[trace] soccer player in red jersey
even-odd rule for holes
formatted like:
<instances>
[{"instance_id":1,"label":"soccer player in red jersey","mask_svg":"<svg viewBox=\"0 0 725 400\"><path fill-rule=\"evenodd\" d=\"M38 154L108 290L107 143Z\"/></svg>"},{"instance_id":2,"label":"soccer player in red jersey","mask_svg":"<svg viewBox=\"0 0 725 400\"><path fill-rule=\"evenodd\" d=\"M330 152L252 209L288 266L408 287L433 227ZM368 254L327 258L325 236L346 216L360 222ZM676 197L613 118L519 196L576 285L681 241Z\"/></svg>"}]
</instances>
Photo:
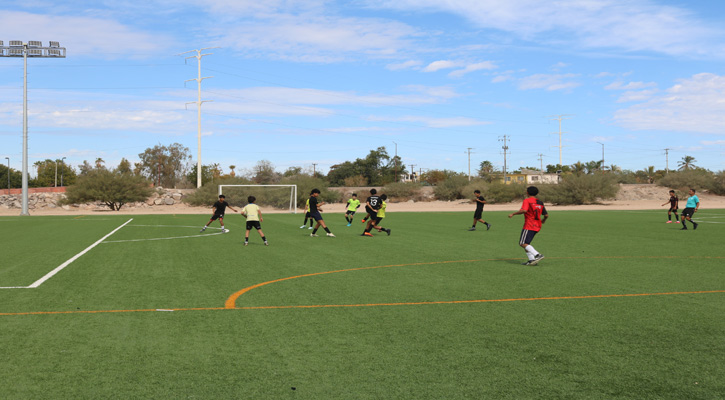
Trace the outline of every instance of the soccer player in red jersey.
<instances>
[{"instance_id":1,"label":"soccer player in red jersey","mask_svg":"<svg viewBox=\"0 0 725 400\"><path fill-rule=\"evenodd\" d=\"M520 210L509 215L509 219L516 215L524 214L525 218L524 226L520 238L519 244L526 251L528 259L523 265L536 265L544 257L530 245L534 237L541 229L542 224L547 220L548 214L542 201L536 198L539 191L534 185L527 188L527 193L529 197L524 200Z\"/></svg>"}]
</instances>

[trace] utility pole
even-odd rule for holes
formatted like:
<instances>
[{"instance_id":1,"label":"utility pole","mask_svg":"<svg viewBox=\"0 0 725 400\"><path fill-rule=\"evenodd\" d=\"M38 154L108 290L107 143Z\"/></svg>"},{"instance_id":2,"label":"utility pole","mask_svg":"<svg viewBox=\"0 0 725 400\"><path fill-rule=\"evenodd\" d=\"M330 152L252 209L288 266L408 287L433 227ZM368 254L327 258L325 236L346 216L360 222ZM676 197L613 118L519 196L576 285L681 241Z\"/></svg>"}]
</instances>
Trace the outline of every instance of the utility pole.
<instances>
[{"instance_id":1,"label":"utility pole","mask_svg":"<svg viewBox=\"0 0 725 400\"><path fill-rule=\"evenodd\" d=\"M670 149L669 148L665 148L667 149L664 149L666 157L666 173L669 173L668 160L668 153Z\"/></svg>"},{"instance_id":2,"label":"utility pole","mask_svg":"<svg viewBox=\"0 0 725 400\"><path fill-rule=\"evenodd\" d=\"M197 188L201 187L202 183L201 149L201 105L205 102L209 102L214 100L201 101L201 81L213 77L201 77L201 60L203 56L210 55L214 53L201 54L203 50L218 48L220 47L213 47L211 48L205 48L193 50L178 54L181 55L193 52L198 54L194 56L186 57L185 61L190 58L196 58L198 63L198 75L196 79L191 79L184 81L186 82L194 80L197 81L198 91L197 102L187 102L185 105L196 103L197 105L197 124L198 142L197 165Z\"/></svg>"},{"instance_id":3,"label":"utility pole","mask_svg":"<svg viewBox=\"0 0 725 400\"><path fill-rule=\"evenodd\" d=\"M601 165L600 170L603 169L604 165L604 143L598 142L596 142L602 146L602 154Z\"/></svg>"},{"instance_id":4,"label":"utility pole","mask_svg":"<svg viewBox=\"0 0 725 400\"><path fill-rule=\"evenodd\" d=\"M22 167L22 203L21 216L26 216L30 215L28 211L29 207L28 188L28 127L27 86L27 58L66 58L66 48L60 46L58 41L50 41L48 47L44 47L40 41L30 41L26 42L15 40L9 41L9 46L4 46L3 40L0 40L0 57L22 57L24 61L23 90L23 144Z\"/></svg>"},{"instance_id":5,"label":"utility pole","mask_svg":"<svg viewBox=\"0 0 725 400\"><path fill-rule=\"evenodd\" d=\"M541 167L540 170L540 179L542 182L543 184L543 154L540 153L538 154L539 158Z\"/></svg>"},{"instance_id":6,"label":"utility pole","mask_svg":"<svg viewBox=\"0 0 725 400\"><path fill-rule=\"evenodd\" d=\"M467 148L468 158L468 177L469 183L471 180L471 170L470 157L472 148L468 147L470 148Z\"/></svg>"},{"instance_id":7,"label":"utility pole","mask_svg":"<svg viewBox=\"0 0 725 400\"><path fill-rule=\"evenodd\" d=\"M395 148L394 165L394 178L393 182L398 182L397 167L397 144L396 142L392 142L395 144Z\"/></svg>"},{"instance_id":8,"label":"utility pole","mask_svg":"<svg viewBox=\"0 0 725 400\"><path fill-rule=\"evenodd\" d=\"M411 164L411 179L414 183L415 182L415 178L414 171L415 164Z\"/></svg>"},{"instance_id":9,"label":"utility pole","mask_svg":"<svg viewBox=\"0 0 725 400\"><path fill-rule=\"evenodd\" d=\"M563 115L558 115L552 116L551 120L558 120L559 124L559 129L558 133L559 137L559 145L554 147L559 147L559 164L560 168L563 164L562 163L562 147L563 149L562 140L562 134L567 132L562 132L562 120L566 119L570 119L564 117L572 116L567 114L561 114ZM557 132L555 132L551 134L557 134Z\"/></svg>"},{"instance_id":10,"label":"utility pole","mask_svg":"<svg viewBox=\"0 0 725 400\"><path fill-rule=\"evenodd\" d=\"M499 141L503 141L503 145L502 148L504 151L504 159L503 176L503 180L504 184L506 184L506 180L507 162L507 151L509 148L507 145L507 136L505 135L504 134L503 139L499 139Z\"/></svg>"},{"instance_id":11,"label":"utility pole","mask_svg":"<svg viewBox=\"0 0 725 400\"><path fill-rule=\"evenodd\" d=\"M313 179L316 175L316 165L317 165L316 163L312 163L313 169Z\"/></svg>"}]
</instances>

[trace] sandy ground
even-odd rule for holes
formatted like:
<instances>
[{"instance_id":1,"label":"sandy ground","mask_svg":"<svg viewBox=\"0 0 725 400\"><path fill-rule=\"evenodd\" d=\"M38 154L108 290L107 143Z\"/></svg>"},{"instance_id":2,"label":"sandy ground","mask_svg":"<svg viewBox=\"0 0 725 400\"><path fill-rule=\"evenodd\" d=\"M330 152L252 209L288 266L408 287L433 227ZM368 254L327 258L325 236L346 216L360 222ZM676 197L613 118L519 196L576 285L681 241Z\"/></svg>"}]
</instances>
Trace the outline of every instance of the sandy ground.
<instances>
[{"instance_id":1,"label":"sandy ground","mask_svg":"<svg viewBox=\"0 0 725 400\"><path fill-rule=\"evenodd\" d=\"M661 210L665 213L669 206L660 206L668 200L667 189L651 185L625 185L615 199L598 205L561 206L547 205L547 209L551 212L559 210ZM123 208L119 211L101 210L84 210L74 209L67 211L60 208L39 210L30 210L30 215L96 215L108 213L123 215L166 214L211 214L211 208L205 207L193 207L183 204L178 204L170 206L157 206L137 209ZM473 212L475 206L471 200L446 201L388 203L388 212ZM698 193L701 203L700 210L715 209L725 209L725 196L718 196L702 193ZM521 201L504 204L494 204L486 205L484 211L515 211L519 209ZM323 206L324 213L344 213L347 205L330 203ZM20 209L0 209L0 216L20 215ZM288 210L275 210L263 208L264 213L286 213ZM680 202L680 209L684 209L685 201L684 197Z\"/></svg>"}]
</instances>

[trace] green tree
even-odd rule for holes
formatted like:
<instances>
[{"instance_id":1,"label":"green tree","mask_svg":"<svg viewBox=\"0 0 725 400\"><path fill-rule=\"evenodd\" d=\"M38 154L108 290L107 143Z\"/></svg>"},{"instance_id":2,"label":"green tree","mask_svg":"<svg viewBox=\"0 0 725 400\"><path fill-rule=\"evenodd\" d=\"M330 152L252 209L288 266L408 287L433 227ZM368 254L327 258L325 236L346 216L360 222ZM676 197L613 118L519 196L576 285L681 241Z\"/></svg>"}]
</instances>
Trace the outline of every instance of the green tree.
<instances>
[{"instance_id":1,"label":"green tree","mask_svg":"<svg viewBox=\"0 0 725 400\"><path fill-rule=\"evenodd\" d=\"M546 173L557 173L557 171L562 171L562 173L570 172L572 171L571 166L558 164L554 165L550 164L546 166Z\"/></svg>"},{"instance_id":2,"label":"green tree","mask_svg":"<svg viewBox=\"0 0 725 400\"><path fill-rule=\"evenodd\" d=\"M42 161L37 161L33 164L37 171L37 176L33 181L31 186L38 187L52 187L56 185L60 187L61 183L65 186L71 185L75 182L76 176L75 171L62 160L55 160L47 159ZM61 176L63 181L61 182Z\"/></svg>"},{"instance_id":3,"label":"green tree","mask_svg":"<svg viewBox=\"0 0 725 400\"><path fill-rule=\"evenodd\" d=\"M260 184L272 184L278 182L280 178L280 174L276 172L273 165L270 161L266 160L259 160L252 170L253 175L252 179L255 183Z\"/></svg>"},{"instance_id":4,"label":"green tree","mask_svg":"<svg viewBox=\"0 0 725 400\"><path fill-rule=\"evenodd\" d=\"M74 204L99 201L104 203L112 210L118 211L124 205L130 202L144 201L150 196L153 191L150 186L150 182L141 176L126 174L108 170L104 168L95 169L84 175L80 176L75 184L69 187L66 192L66 199L62 202L65 204Z\"/></svg>"},{"instance_id":5,"label":"green tree","mask_svg":"<svg viewBox=\"0 0 725 400\"><path fill-rule=\"evenodd\" d=\"M184 177L189 169L188 165L191 160L191 156L188 148L178 143L174 143L168 146L159 145L146 149L143 153L139 154L140 162L142 166L141 171L142 175L148 178L160 186L167 187L176 187ZM196 183L196 178L192 181Z\"/></svg>"},{"instance_id":6,"label":"green tree","mask_svg":"<svg viewBox=\"0 0 725 400\"><path fill-rule=\"evenodd\" d=\"M133 174L133 171L131 167L131 163L125 158L122 158L117 168L116 167L116 171L122 174L126 174L128 175Z\"/></svg>"},{"instance_id":7,"label":"green tree","mask_svg":"<svg viewBox=\"0 0 725 400\"><path fill-rule=\"evenodd\" d=\"M13 169L12 168L8 169L7 165L0 165L0 188L7 188L8 184L8 172L10 175L10 188L17 188L21 187L22 183L22 173ZM0 194L5 194L4 192L0 192Z\"/></svg>"},{"instance_id":8,"label":"green tree","mask_svg":"<svg viewBox=\"0 0 725 400\"><path fill-rule=\"evenodd\" d=\"M209 165L202 165L201 174L202 186L213 182L214 176L215 171L218 171L218 164L211 164ZM186 176L187 181L193 183L195 187L197 180L197 166L198 165L194 164Z\"/></svg>"},{"instance_id":9,"label":"green tree","mask_svg":"<svg viewBox=\"0 0 725 400\"><path fill-rule=\"evenodd\" d=\"M688 170L697 168L697 167L694 163L698 161L693 157L691 156L684 156L681 161L678 161L678 166L679 166L678 170L682 171L686 171Z\"/></svg>"}]
</instances>

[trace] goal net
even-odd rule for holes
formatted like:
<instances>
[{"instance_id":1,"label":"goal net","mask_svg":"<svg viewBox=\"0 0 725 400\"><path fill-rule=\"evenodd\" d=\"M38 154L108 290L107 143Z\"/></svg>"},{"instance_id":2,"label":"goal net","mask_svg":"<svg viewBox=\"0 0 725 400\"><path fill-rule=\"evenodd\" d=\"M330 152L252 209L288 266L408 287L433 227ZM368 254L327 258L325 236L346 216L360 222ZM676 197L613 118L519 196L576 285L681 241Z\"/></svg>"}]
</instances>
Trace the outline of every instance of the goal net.
<instances>
[{"instance_id":1,"label":"goal net","mask_svg":"<svg viewBox=\"0 0 725 400\"><path fill-rule=\"evenodd\" d=\"M247 204L247 200L248 196L255 196L257 205L283 209L288 209L292 213L297 213L297 185L251 185L219 185L219 195L223 194L230 205L240 207Z\"/></svg>"}]
</instances>

